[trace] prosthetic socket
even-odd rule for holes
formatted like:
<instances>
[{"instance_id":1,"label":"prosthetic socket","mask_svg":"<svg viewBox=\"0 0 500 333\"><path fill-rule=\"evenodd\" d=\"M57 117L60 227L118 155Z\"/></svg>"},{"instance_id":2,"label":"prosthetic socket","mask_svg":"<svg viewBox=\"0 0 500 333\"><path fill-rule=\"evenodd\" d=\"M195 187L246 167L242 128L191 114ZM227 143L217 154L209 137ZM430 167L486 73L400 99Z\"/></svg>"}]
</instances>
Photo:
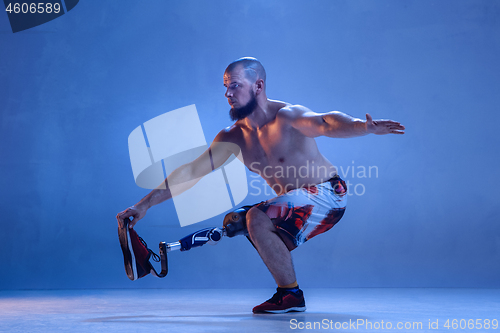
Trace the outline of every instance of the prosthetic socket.
<instances>
[{"instance_id":1,"label":"prosthetic socket","mask_svg":"<svg viewBox=\"0 0 500 333\"><path fill-rule=\"evenodd\" d=\"M187 251L192 248L199 247L205 244L215 245L225 236L230 238L239 235L249 236L248 235L246 224L246 214L252 206L244 206L226 215L223 222L223 228L221 229L217 227L213 228L206 228L195 232L187 236L176 242L169 243L161 242L160 245L160 254L167 253L174 250Z\"/></svg>"}]
</instances>

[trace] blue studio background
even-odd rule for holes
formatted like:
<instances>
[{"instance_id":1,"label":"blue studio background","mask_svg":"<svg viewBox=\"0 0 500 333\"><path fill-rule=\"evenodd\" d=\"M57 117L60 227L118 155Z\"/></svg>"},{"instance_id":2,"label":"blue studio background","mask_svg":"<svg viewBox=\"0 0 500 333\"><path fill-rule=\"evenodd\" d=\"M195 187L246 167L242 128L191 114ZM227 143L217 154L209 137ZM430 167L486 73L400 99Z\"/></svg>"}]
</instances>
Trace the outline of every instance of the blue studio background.
<instances>
[{"instance_id":1,"label":"blue studio background","mask_svg":"<svg viewBox=\"0 0 500 333\"><path fill-rule=\"evenodd\" d=\"M208 143L222 128L231 124L222 83L223 71L229 62L245 55L259 58L268 72L268 97L306 106L317 112L339 110L361 118L368 112L375 118L391 118L408 127L405 136L371 136L349 139L318 138L320 148L352 184L346 215L336 227L292 252L301 287L500 287L499 173L498 134L500 95L500 3L496 1L331 1L122 1L82 1L70 12L41 26L13 34L5 14L0 14L0 227L0 289L99 288L275 288L273 279L248 241L242 237L224 240L221 244L170 255L170 274L164 279L148 277L132 283L125 275L114 215L140 200L148 191L135 186L126 143L130 131L153 117L190 104L196 104ZM174 241L204 226L221 226L223 215L192 226L180 228L172 201L152 208L135 229L155 251L159 241ZM377 166L378 173L365 178L357 175L360 167ZM242 204L250 204L264 198L249 195Z\"/></svg>"}]
</instances>

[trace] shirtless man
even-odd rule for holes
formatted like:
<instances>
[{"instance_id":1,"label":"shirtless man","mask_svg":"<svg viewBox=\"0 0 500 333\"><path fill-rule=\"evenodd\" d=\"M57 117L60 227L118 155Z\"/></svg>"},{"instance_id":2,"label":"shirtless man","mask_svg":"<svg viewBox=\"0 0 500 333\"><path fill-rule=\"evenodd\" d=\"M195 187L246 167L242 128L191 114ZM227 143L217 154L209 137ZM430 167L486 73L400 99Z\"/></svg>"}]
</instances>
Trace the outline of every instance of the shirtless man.
<instances>
[{"instance_id":1,"label":"shirtless man","mask_svg":"<svg viewBox=\"0 0 500 333\"><path fill-rule=\"evenodd\" d=\"M374 120L368 113L364 121L336 111L322 114L316 113L303 106L268 99L266 95L266 73L260 62L254 58L241 58L231 63L226 69L224 75L225 96L231 106L230 117L235 123L219 132L208 150L197 159L176 169L167 178L164 185L154 190L136 204L117 215L118 223L122 225L125 218L132 217L130 228L143 218L149 208L172 197L172 186L184 183L184 188L175 191L174 196L195 184L198 179L218 168L233 154L237 157L239 152L231 147L239 147L246 167L263 177L276 193L277 197L254 206L247 211L246 218L249 237L278 285L276 294L270 299L254 308L255 313L267 312L276 313L305 310L304 296L297 283L290 252L299 245L318 234L328 230L342 218L346 205L347 189L331 162L320 153L314 138L320 136L343 138L361 136L369 134L403 134L405 128L398 122L390 120Z\"/></svg>"}]
</instances>

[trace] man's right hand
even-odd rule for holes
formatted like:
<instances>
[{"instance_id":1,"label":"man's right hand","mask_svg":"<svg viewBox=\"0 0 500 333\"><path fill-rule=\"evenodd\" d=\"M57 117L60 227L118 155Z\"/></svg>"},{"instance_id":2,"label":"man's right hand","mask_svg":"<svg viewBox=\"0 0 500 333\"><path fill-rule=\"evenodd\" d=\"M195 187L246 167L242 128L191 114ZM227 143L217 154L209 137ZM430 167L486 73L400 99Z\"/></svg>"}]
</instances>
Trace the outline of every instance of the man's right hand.
<instances>
[{"instance_id":1,"label":"man's right hand","mask_svg":"<svg viewBox=\"0 0 500 333\"><path fill-rule=\"evenodd\" d=\"M147 209L138 205L134 205L121 212L117 214L117 218L118 224L120 228L123 228L124 224L124 220L131 217L133 218L129 224L129 228L133 228L137 222L141 219L146 215Z\"/></svg>"}]
</instances>

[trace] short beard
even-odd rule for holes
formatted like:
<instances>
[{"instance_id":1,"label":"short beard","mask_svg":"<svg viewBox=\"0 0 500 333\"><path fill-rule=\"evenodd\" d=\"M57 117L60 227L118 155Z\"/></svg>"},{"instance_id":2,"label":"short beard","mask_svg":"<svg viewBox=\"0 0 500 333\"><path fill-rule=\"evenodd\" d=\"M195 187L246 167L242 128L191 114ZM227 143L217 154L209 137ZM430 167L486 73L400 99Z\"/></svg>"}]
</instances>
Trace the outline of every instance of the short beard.
<instances>
[{"instance_id":1,"label":"short beard","mask_svg":"<svg viewBox=\"0 0 500 333\"><path fill-rule=\"evenodd\" d=\"M255 94L252 90L251 95L252 95L250 101L245 105L239 108L232 107L229 112L230 117L232 121L235 121L243 119L253 113L256 108L258 104L255 95Z\"/></svg>"}]
</instances>

